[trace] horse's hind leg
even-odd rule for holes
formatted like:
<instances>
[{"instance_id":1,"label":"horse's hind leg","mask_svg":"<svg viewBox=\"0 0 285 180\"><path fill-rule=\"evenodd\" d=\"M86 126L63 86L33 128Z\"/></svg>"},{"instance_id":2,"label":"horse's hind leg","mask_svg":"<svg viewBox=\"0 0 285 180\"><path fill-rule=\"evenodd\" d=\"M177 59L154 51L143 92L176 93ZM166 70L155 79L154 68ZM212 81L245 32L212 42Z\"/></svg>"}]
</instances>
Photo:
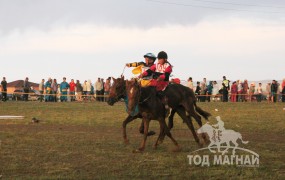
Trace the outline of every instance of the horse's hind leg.
<instances>
[{"instance_id":1,"label":"horse's hind leg","mask_svg":"<svg viewBox=\"0 0 285 180\"><path fill-rule=\"evenodd\" d=\"M122 127L123 125L123 133L124 143L127 144L129 143L129 141L127 137L126 128L127 124L136 119L137 118L139 117L135 116L131 116L129 115L123 122Z\"/></svg>"},{"instance_id":2,"label":"horse's hind leg","mask_svg":"<svg viewBox=\"0 0 285 180\"><path fill-rule=\"evenodd\" d=\"M176 147L177 148L172 151L180 151L181 148L179 146L176 140L175 140L170 132L170 131L167 125L166 124L164 119L161 119L159 122L164 130L163 134L166 134L172 141Z\"/></svg>"},{"instance_id":3,"label":"horse's hind leg","mask_svg":"<svg viewBox=\"0 0 285 180\"><path fill-rule=\"evenodd\" d=\"M160 145L163 141L165 135L164 128L161 122L160 124L159 122L160 126L160 132L155 144L154 145L155 150L156 149L158 145L159 143Z\"/></svg>"},{"instance_id":4,"label":"horse's hind leg","mask_svg":"<svg viewBox=\"0 0 285 180\"><path fill-rule=\"evenodd\" d=\"M201 116L198 115L194 108L194 104L192 100L193 99L188 98L188 101L185 101L183 106L184 106L189 115L189 119L191 119L190 116L192 116L195 120L198 123L199 127L203 127L202 126ZM208 140L206 135L204 134L206 133L202 133L202 137L206 143L207 142L210 141ZM192 121L191 122L192 124Z\"/></svg>"},{"instance_id":5,"label":"horse's hind leg","mask_svg":"<svg viewBox=\"0 0 285 180\"><path fill-rule=\"evenodd\" d=\"M172 108L171 113L168 119L168 127L170 131L173 127L173 119L176 112L176 111L177 110L173 109Z\"/></svg>"},{"instance_id":6,"label":"horse's hind leg","mask_svg":"<svg viewBox=\"0 0 285 180\"><path fill-rule=\"evenodd\" d=\"M181 108L177 109L177 112L180 117L185 121L188 127L191 131L196 142L200 145L201 145L198 137L194 128L191 118L187 116L185 111Z\"/></svg>"}]
</instances>

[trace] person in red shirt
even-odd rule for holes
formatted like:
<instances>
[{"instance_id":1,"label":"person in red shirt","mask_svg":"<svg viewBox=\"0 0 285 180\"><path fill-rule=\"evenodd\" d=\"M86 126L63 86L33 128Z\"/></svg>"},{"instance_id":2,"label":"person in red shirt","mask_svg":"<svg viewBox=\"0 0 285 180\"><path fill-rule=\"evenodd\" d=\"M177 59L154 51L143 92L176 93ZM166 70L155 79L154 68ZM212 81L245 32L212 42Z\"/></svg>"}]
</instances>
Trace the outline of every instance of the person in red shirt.
<instances>
[{"instance_id":1,"label":"person in red shirt","mask_svg":"<svg viewBox=\"0 0 285 180\"><path fill-rule=\"evenodd\" d=\"M170 63L167 61L168 57L167 53L163 51L162 51L160 52L159 52L157 57L158 61L158 63L152 65L149 70L146 71L142 73L142 77L149 76L152 74L154 75L152 80L151 81L150 86L155 86L157 91L162 91L166 88L169 83L169 78L172 71L172 67Z\"/></svg>"},{"instance_id":2,"label":"person in red shirt","mask_svg":"<svg viewBox=\"0 0 285 180\"><path fill-rule=\"evenodd\" d=\"M235 80L232 84L231 89L231 102L236 102L236 99L238 90L237 85Z\"/></svg>"},{"instance_id":3,"label":"person in red shirt","mask_svg":"<svg viewBox=\"0 0 285 180\"><path fill-rule=\"evenodd\" d=\"M166 116L168 116L169 112L169 107L167 102L167 98L164 94L164 91L167 86L169 83L169 78L172 71L172 66L168 61L168 56L166 52L162 51L160 52L159 52L157 57L158 61L158 62L150 67L150 69L142 73L142 77L147 76L151 76L149 75L153 74L153 78L150 83L150 86L155 86L157 91L158 91L158 95L162 100L162 102L165 106L166 112Z\"/></svg>"},{"instance_id":4,"label":"person in red shirt","mask_svg":"<svg viewBox=\"0 0 285 180\"><path fill-rule=\"evenodd\" d=\"M75 101L75 90L76 84L74 83L74 79L71 79L71 82L69 84L70 88L69 86L69 94L71 97L71 101Z\"/></svg>"}]
</instances>

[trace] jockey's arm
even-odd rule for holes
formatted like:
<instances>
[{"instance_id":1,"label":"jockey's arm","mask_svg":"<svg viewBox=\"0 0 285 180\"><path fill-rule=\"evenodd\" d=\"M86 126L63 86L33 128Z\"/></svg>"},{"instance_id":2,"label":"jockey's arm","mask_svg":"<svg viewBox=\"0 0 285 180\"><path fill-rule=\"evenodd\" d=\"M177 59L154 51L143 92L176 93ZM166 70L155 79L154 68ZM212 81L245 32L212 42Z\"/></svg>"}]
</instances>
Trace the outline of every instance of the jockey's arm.
<instances>
[{"instance_id":1,"label":"jockey's arm","mask_svg":"<svg viewBox=\"0 0 285 180\"><path fill-rule=\"evenodd\" d=\"M129 67L137 67L141 65L144 65L145 67L145 63L143 62L135 62L131 63L127 63L126 66Z\"/></svg>"},{"instance_id":2,"label":"jockey's arm","mask_svg":"<svg viewBox=\"0 0 285 180\"><path fill-rule=\"evenodd\" d=\"M142 77L149 76L150 76L155 73L156 69L156 66L154 65L153 64L150 68L141 74Z\"/></svg>"},{"instance_id":3,"label":"jockey's arm","mask_svg":"<svg viewBox=\"0 0 285 180\"><path fill-rule=\"evenodd\" d=\"M159 81L169 81L170 73L171 75L172 70L171 66L170 66L166 68L164 72L164 73L161 74L158 78Z\"/></svg>"}]
</instances>

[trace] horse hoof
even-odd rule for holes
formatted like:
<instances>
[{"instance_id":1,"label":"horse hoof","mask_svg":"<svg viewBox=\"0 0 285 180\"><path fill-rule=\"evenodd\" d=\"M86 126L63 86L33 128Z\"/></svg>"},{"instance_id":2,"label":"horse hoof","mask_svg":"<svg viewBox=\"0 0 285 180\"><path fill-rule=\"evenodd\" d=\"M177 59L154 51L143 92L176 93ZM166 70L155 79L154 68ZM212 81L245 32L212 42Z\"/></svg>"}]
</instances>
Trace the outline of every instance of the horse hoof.
<instances>
[{"instance_id":1,"label":"horse hoof","mask_svg":"<svg viewBox=\"0 0 285 180\"><path fill-rule=\"evenodd\" d=\"M147 135L147 136L151 136L157 134L153 131L149 131Z\"/></svg>"},{"instance_id":2,"label":"horse hoof","mask_svg":"<svg viewBox=\"0 0 285 180\"><path fill-rule=\"evenodd\" d=\"M158 145L163 143L163 140L159 140L157 144L158 144Z\"/></svg>"},{"instance_id":3,"label":"horse hoof","mask_svg":"<svg viewBox=\"0 0 285 180\"><path fill-rule=\"evenodd\" d=\"M127 138L125 141L124 139L124 144L127 145L129 144L129 140Z\"/></svg>"},{"instance_id":4,"label":"horse hoof","mask_svg":"<svg viewBox=\"0 0 285 180\"><path fill-rule=\"evenodd\" d=\"M171 151L173 152L179 152L183 149L182 148L178 146L177 148L176 146L176 148Z\"/></svg>"},{"instance_id":5,"label":"horse hoof","mask_svg":"<svg viewBox=\"0 0 285 180\"><path fill-rule=\"evenodd\" d=\"M144 151L140 149L136 149L132 151L134 152L132 153L142 153Z\"/></svg>"}]
</instances>

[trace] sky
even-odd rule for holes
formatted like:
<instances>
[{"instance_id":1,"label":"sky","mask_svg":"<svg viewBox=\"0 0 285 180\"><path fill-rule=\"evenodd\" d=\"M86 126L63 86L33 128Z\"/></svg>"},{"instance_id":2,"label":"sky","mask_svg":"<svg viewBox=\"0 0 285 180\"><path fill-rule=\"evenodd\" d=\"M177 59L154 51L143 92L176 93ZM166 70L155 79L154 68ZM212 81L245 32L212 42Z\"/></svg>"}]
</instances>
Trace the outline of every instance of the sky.
<instances>
[{"instance_id":1,"label":"sky","mask_svg":"<svg viewBox=\"0 0 285 180\"><path fill-rule=\"evenodd\" d=\"M42 79L55 78L61 81L62 77L67 77L67 80L78 79L82 82L89 79L94 82L100 77L105 79L110 76L119 77L122 73L128 78L132 77L131 68L125 68L125 63L143 61L143 55L150 52L157 54L162 50L168 53L169 61L173 66L172 77L186 80L191 77L196 81L200 81L205 77L210 80L221 80L224 75L231 80L245 79L252 80L268 80L285 78L284 66L285 48L285 0L144 0L55 0L0 0L0 77L5 76L8 82L28 77L33 82L38 82Z\"/></svg>"}]
</instances>

